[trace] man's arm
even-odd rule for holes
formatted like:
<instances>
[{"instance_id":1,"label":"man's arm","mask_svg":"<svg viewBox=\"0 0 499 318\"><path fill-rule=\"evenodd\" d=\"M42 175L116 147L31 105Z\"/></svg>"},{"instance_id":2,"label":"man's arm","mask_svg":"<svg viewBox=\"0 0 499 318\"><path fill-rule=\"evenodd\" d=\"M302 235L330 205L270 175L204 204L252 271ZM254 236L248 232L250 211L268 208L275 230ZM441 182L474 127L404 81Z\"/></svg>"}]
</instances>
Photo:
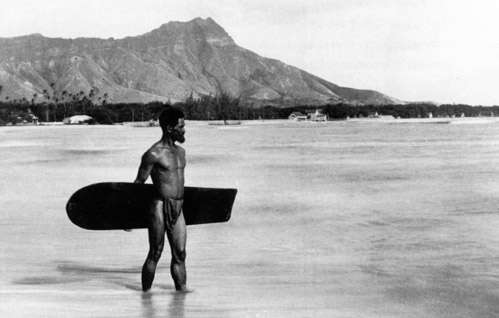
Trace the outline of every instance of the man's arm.
<instances>
[{"instance_id":1,"label":"man's arm","mask_svg":"<svg viewBox=\"0 0 499 318\"><path fill-rule=\"evenodd\" d=\"M137 176L134 182L135 183L145 183L149 176L156 160L156 158L155 154L150 151L152 150L148 150L142 157L141 162L138 171Z\"/></svg>"},{"instance_id":2,"label":"man's arm","mask_svg":"<svg viewBox=\"0 0 499 318\"><path fill-rule=\"evenodd\" d=\"M152 170L156 158L154 154L149 149L142 157L137 176L134 182L135 183L145 183L145 182L148 178ZM124 231L129 232L133 231L130 229L124 229Z\"/></svg>"}]
</instances>

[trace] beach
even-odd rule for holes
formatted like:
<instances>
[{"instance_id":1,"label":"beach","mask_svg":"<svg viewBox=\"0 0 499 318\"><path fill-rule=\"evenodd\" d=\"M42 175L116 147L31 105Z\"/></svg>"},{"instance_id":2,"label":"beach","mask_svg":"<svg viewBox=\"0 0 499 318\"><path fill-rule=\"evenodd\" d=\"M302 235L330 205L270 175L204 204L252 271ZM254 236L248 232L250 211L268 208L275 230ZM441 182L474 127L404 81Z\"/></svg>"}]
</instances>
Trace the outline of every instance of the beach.
<instances>
[{"instance_id":1,"label":"beach","mask_svg":"<svg viewBox=\"0 0 499 318\"><path fill-rule=\"evenodd\" d=\"M188 226L187 261L188 286L195 291L188 294L176 294L169 271L169 249L165 248L151 293L145 294L140 291L140 271L148 250L147 230L119 231L89 231L74 226L66 216L65 204L72 193L89 184L101 182L133 182L141 156L161 135L160 127L88 126L0 127L0 206L2 210L0 217L0 316L5 317L394 317L456 317L479 318L496 317L499 310L499 185L499 123L493 120L456 119L445 123L426 121L353 122L345 121L318 123L278 120L243 122L239 125L210 125L206 122L187 121L185 147L187 155L186 186L238 188L231 219L226 223Z\"/></svg>"}]
</instances>

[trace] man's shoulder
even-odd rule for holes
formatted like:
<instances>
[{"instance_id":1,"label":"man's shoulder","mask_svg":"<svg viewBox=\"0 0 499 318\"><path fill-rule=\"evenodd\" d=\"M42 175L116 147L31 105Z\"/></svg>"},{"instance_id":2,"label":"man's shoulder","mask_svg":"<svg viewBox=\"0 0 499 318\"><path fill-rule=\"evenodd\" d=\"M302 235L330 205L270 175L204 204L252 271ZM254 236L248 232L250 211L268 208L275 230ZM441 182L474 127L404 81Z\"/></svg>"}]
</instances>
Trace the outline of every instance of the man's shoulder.
<instances>
[{"instance_id":1,"label":"man's shoulder","mask_svg":"<svg viewBox=\"0 0 499 318\"><path fill-rule=\"evenodd\" d=\"M155 146L157 145L153 145L148 149L146 150L145 154L158 154L160 151L159 147Z\"/></svg>"},{"instance_id":2,"label":"man's shoulder","mask_svg":"<svg viewBox=\"0 0 499 318\"><path fill-rule=\"evenodd\" d=\"M158 158L166 156L177 153L185 154L185 150L181 147L177 145L173 147L167 146L160 144L154 144L148 149L144 155L146 155L154 158Z\"/></svg>"},{"instance_id":3,"label":"man's shoulder","mask_svg":"<svg viewBox=\"0 0 499 318\"><path fill-rule=\"evenodd\" d=\"M147 160L148 161L155 161L160 155L160 149L157 148L156 145L152 145L148 150L147 149L143 155L143 159Z\"/></svg>"},{"instance_id":4,"label":"man's shoulder","mask_svg":"<svg viewBox=\"0 0 499 318\"><path fill-rule=\"evenodd\" d=\"M153 144L146 152L146 154L149 154L153 156L161 156L165 154L165 152L168 153L180 153L185 154L185 149L179 145L177 144L172 147L173 146L166 146L158 142L158 143Z\"/></svg>"}]
</instances>

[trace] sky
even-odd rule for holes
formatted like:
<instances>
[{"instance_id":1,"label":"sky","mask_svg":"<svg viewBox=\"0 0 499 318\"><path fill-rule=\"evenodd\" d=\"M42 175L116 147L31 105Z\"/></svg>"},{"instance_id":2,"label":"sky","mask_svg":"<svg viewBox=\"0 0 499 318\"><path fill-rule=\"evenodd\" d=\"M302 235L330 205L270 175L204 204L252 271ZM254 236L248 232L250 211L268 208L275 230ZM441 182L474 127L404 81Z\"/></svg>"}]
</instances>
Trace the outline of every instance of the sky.
<instances>
[{"instance_id":1,"label":"sky","mask_svg":"<svg viewBox=\"0 0 499 318\"><path fill-rule=\"evenodd\" d=\"M431 101L439 103L463 103L471 105L499 105L499 12L499 2L493 0L250 0L47 0L3 0L0 4L0 37L12 37L36 33L49 37L73 38L82 37L113 38L117 39L146 33L171 21L186 22L198 17L211 18L225 29L238 45L265 57L277 59L341 86L362 89L372 89L403 101Z\"/></svg>"}]
</instances>

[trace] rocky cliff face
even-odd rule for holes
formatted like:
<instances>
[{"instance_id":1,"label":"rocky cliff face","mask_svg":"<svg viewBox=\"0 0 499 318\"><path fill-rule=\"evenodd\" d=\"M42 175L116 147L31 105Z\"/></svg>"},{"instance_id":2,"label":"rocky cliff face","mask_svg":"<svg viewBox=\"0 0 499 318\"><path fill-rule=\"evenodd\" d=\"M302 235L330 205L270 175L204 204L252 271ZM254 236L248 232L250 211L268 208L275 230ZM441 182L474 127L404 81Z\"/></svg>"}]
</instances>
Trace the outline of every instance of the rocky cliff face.
<instances>
[{"instance_id":1,"label":"rocky cliff face","mask_svg":"<svg viewBox=\"0 0 499 318\"><path fill-rule=\"evenodd\" d=\"M78 38L74 39L47 38L37 34L20 37L0 39L0 100L25 98L29 101L42 102L44 90L50 94L66 92L75 94L93 92L94 98L105 98L109 102L183 101L192 94L195 97L223 92L240 97L243 102L287 106L298 104L321 104L345 102L355 104L401 103L400 101L375 91L341 87L279 61L262 57L237 45L224 29L211 19L196 19L189 22L171 22L140 36L117 39Z\"/></svg>"}]
</instances>

